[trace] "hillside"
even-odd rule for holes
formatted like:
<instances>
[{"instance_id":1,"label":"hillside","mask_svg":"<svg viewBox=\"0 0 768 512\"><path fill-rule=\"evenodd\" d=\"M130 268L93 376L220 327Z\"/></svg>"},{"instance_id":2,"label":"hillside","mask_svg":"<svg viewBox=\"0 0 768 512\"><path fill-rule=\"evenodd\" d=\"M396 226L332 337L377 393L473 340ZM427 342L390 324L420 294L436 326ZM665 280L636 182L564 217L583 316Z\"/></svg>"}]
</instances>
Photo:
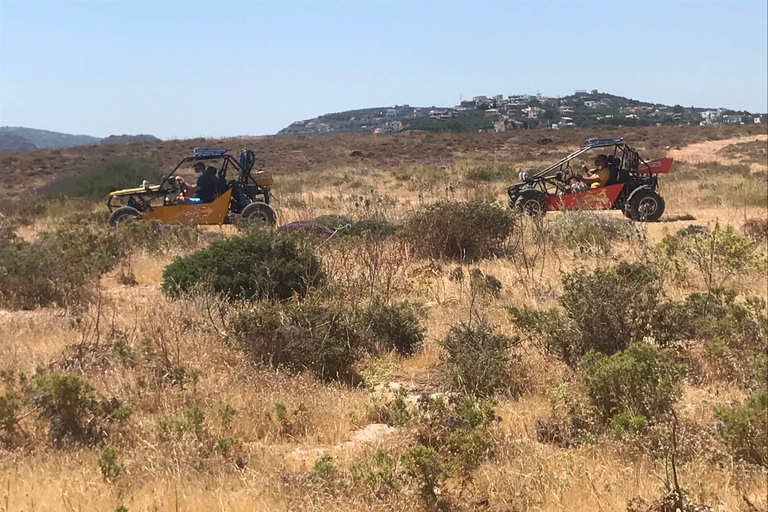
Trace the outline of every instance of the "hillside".
<instances>
[{"instance_id":1,"label":"hillside","mask_svg":"<svg viewBox=\"0 0 768 512\"><path fill-rule=\"evenodd\" d=\"M322 115L313 119L298 121L281 130L278 134L374 133L389 133L407 130L422 130L439 132L484 131L504 131L539 128L555 129L600 126L653 126L698 125L711 126L754 123L756 118L765 123L766 117L744 111L735 111L724 108L699 108L640 101L594 90L589 92L579 91L572 95L563 97L521 94L515 95L478 96L452 107L413 107L406 105L361 109Z\"/></svg>"},{"instance_id":2,"label":"hillside","mask_svg":"<svg viewBox=\"0 0 768 512\"><path fill-rule=\"evenodd\" d=\"M245 147L253 149L256 155L256 166L276 173L277 191L290 189L298 178L304 179L329 170L333 174L345 169L344 173L351 182L358 181L357 174L372 168L400 168L418 170L422 168L439 169L466 160L488 160L500 165L521 161L556 160L571 148L580 146L586 138L620 136L649 157L664 156L673 148L702 141L727 139L737 136L765 134L768 125L712 127L685 126L616 128L606 127L581 128L546 132L549 143L539 144L543 132L532 130L521 130L509 132L460 132L436 133L407 131L384 137L359 134L332 134L315 137L285 136L131 142L120 144L101 144L68 148L4 153L0 158L0 173L5 181L0 196L16 196L47 184L55 180L76 178L88 170L105 162L127 159L150 164L163 173L168 173L197 146L223 146L235 150Z\"/></svg>"},{"instance_id":3,"label":"hillside","mask_svg":"<svg viewBox=\"0 0 768 512\"><path fill-rule=\"evenodd\" d=\"M85 135L76 135L58 132L22 127L6 127L0 127L0 152L23 151L31 151L37 149L58 149L92 145L102 143L120 143L142 141L159 141L157 137L145 134L133 135L111 135L105 138L96 137Z\"/></svg>"}]
</instances>

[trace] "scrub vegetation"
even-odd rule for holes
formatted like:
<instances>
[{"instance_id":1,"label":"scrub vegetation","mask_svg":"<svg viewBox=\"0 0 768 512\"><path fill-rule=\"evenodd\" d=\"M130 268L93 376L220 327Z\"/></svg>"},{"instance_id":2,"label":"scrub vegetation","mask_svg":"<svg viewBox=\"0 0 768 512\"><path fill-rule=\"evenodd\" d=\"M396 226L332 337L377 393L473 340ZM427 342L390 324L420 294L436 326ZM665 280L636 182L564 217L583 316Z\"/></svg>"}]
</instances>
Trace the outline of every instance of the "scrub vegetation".
<instances>
[{"instance_id":1,"label":"scrub vegetation","mask_svg":"<svg viewBox=\"0 0 768 512\"><path fill-rule=\"evenodd\" d=\"M670 154L681 161L659 182L668 207L662 222L635 224L616 212L560 212L535 221L507 210L504 191L518 171L540 168L594 133L562 130L540 146L535 132L262 138L253 140L141 142L113 145L4 155L0 165L11 185L0 205L0 503L2 510L271 510L399 511L404 510L574 511L767 510L768 334L765 227L768 204L760 142L768 138L760 126L717 128L631 128L619 133L649 157ZM155 168L124 164L151 160L164 169L196 146L254 147L264 166L276 171L274 205L280 225L322 227L307 229L166 226L142 221L109 228L102 195L111 187L139 185ZM14 194L24 179L53 197ZM712 163L695 160L693 154L714 154Z\"/></svg>"}]
</instances>

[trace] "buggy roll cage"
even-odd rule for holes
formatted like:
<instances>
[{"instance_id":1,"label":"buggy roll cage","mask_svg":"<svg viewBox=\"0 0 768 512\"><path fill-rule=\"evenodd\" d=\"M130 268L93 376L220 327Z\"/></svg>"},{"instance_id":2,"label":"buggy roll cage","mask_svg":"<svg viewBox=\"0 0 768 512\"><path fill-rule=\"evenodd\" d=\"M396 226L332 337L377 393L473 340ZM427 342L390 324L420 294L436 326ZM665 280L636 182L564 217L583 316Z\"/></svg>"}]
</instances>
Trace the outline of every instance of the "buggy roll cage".
<instances>
[{"instance_id":1,"label":"buggy roll cage","mask_svg":"<svg viewBox=\"0 0 768 512\"><path fill-rule=\"evenodd\" d=\"M252 177L250 173L254 165L254 153L250 150L242 150L238 161L229 152L229 148L205 147L198 147L193 149L193 156L186 157L166 176L164 176L161 182L161 186L166 182L168 178L176 174L177 170L184 165L193 162L204 162L212 160L223 160L222 166L217 172L225 174L230 165L237 169L238 173L238 181L243 184L247 184Z\"/></svg>"},{"instance_id":2,"label":"buggy roll cage","mask_svg":"<svg viewBox=\"0 0 768 512\"><path fill-rule=\"evenodd\" d=\"M618 152L621 151L621 168L640 173L640 169L647 170L648 174L652 176L652 169L647 163L634 149L623 143L623 138L618 137L614 138L597 138L587 139L581 148L565 157L559 161L529 177L522 181L529 182L535 179L545 178L555 174L555 171L559 171L563 166L579 156L593 149L604 147L614 147L613 157L615 158Z\"/></svg>"}]
</instances>

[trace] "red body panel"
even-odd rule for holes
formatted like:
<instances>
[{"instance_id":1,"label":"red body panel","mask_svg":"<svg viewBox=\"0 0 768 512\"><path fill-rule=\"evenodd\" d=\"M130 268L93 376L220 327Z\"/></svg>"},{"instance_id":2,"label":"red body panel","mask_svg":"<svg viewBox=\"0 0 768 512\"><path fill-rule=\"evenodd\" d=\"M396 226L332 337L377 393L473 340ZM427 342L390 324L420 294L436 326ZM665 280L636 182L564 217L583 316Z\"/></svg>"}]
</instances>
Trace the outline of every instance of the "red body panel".
<instances>
[{"instance_id":1,"label":"red body panel","mask_svg":"<svg viewBox=\"0 0 768 512\"><path fill-rule=\"evenodd\" d=\"M641 173L645 173L648 172L648 167L650 167L652 173L657 174L665 173L669 173L672 167L673 163L673 158L661 158L649 161L647 166L640 164L638 171Z\"/></svg>"},{"instance_id":2,"label":"red body panel","mask_svg":"<svg viewBox=\"0 0 768 512\"><path fill-rule=\"evenodd\" d=\"M624 186L623 183L601 187L563 195L551 195L546 197L546 211L573 210L605 210L610 209Z\"/></svg>"}]
</instances>

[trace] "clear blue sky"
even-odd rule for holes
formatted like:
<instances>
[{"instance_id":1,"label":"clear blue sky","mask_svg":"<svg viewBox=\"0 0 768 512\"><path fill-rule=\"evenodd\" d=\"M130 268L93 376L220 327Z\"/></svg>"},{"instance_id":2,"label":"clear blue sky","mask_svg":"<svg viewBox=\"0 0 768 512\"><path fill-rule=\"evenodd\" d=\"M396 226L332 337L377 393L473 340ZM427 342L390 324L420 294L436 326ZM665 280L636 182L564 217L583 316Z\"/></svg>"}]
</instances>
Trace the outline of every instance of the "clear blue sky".
<instances>
[{"instance_id":1,"label":"clear blue sky","mask_svg":"<svg viewBox=\"0 0 768 512\"><path fill-rule=\"evenodd\" d=\"M768 108L768 13L766 0L677 2L623 1L606 2L428 1L164 1L86 1L0 0L0 125L16 125L99 136L124 133L150 133L163 138L273 133L295 120L348 109L398 104L450 106L464 96L520 93L569 94L576 89L595 89L647 101L698 106L719 106L765 112Z\"/></svg>"}]
</instances>

